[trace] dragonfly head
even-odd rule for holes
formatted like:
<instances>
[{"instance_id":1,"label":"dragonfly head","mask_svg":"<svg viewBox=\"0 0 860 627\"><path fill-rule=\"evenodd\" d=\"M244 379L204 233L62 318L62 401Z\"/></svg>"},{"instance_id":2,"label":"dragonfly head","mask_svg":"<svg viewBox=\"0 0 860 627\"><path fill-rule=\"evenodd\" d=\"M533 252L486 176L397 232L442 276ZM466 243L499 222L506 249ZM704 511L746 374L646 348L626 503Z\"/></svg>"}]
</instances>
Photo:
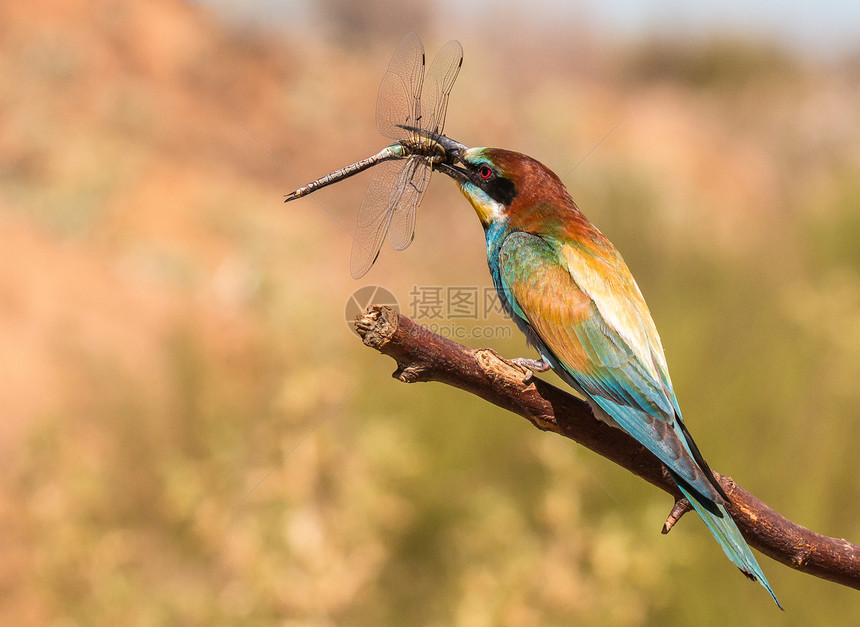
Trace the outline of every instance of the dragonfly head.
<instances>
[{"instance_id":1,"label":"dragonfly head","mask_svg":"<svg viewBox=\"0 0 860 627\"><path fill-rule=\"evenodd\" d=\"M446 136L442 135L434 134L435 136L430 138L445 150L446 158L444 162L452 164L457 161L461 161L464 153L468 150L466 146Z\"/></svg>"}]
</instances>

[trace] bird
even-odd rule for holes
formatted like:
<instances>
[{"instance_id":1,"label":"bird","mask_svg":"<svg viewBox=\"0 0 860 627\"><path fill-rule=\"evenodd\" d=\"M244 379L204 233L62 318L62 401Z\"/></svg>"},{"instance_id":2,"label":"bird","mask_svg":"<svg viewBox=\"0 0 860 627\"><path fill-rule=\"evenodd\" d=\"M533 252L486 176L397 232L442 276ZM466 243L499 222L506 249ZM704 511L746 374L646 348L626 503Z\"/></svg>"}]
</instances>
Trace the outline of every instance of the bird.
<instances>
[{"instance_id":1,"label":"bird","mask_svg":"<svg viewBox=\"0 0 860 627\"><path fill-rule=\"evenodd\" d=\"M514 361L537 372L552 370L586 400L597 418L633 437L660 460L731 561L749 578L759 582L782 610L777 597L726 507L731 501L714 476L685 425L671 381L661 341L647 305L632 274L618 250L583 214L558 176L542 163L524 154L498 148L466 146L446 136L429 133L425 136L443 146L447 157L433 166L454 180L475 211L485 231L488 266L502 307L542 357L538 360L520 358Z\"/></svg>"}]
</instances>

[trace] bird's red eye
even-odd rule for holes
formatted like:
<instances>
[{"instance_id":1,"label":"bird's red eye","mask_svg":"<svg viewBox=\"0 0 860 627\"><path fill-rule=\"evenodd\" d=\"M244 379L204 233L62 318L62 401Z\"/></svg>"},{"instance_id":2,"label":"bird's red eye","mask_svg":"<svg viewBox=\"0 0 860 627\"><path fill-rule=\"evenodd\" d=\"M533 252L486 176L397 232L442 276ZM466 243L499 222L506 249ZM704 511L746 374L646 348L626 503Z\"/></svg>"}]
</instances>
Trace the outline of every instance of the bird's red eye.
<instances>
[{"instance_id":1,"label":"bird's red eye","mask_svg":"<svg viewBox=\"0 0 860 627\"><path fill-rule=\"evenodd\" d=\"M479 168L479 175L484 179L488 179L492 176L492 171L488 166L484 165Z\"/></svg>"}]
</instances>

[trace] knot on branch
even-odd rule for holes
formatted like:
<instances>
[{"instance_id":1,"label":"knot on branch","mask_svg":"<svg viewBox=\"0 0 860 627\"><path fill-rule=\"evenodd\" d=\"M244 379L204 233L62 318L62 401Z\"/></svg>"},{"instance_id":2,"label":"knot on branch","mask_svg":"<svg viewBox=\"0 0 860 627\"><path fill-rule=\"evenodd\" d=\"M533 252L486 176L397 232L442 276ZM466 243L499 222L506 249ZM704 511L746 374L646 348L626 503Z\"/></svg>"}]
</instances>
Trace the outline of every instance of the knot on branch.
<instances>
[{"instance_id":1,"label":"knot on branch","mask_svg":"<svg viewBox=\"0 0 860 627\"><path fill-rule=\"evenodd\" d=\"M529 420L537 427L543 430L556 430L556 420L553 412L535 411L535 407L541 404L534 402L534 397L538 395L534 376L531 370L517 363L505 359L492 349L479 349L474 352L475 362L492 389L497 393L507 398L514 406L516 411Z\"/></svg>"},{"instance_id":2,"label":"knot on branch","mask_svg":"<svg viewBox=\"0 0 860 627\"><path fill-rule=\"evenodd\" d=\"M495 351L491 349L477 349L475 353L475 360L494 387L510 392L521 392L531 378L531 373L522 367L504 359Z\"/></svg>"},{"instance_id":3,"label":"knot on branch","mask_svg":"<svg viewBox=\"0 0 860 627\"><path fill-rule=\"evenodd\" d=\"M808 563L808 562L812 557L815 549L807 543L803 542L795 546L794 553L791 558L791 562L795 568L801 568Z\"/></svg>"},{"instance_id":4,"label":"knot on branch","mask_svg":"<svg viewBox=\"0 0 860 627\"><path fill-rule=\"evenodd\" d=\"M389 307L371 305L364 314L354 319L354 325L364 344L379 351L390 341L398 327L398 314Z\"/></svg>"},{"instance_id":5,"label":"knot on branch","mask_svg":"<svg viewBox=\"0 0 860 627\"><path fill-rule=\"evenodd\" d=\"M692 510L692 505L686 497L677 498L669 515L661 531L662 534L667 534L684 514Z\"/></svg>"},{"instance_id":6,"label":"knot on branch","mask_svg":"<svg viewBox=\"0 0 860 627\"><path fill-rule=\"evenodd\" d=\"M392 373L392 377L397 379L402 382L407 383L414 383L422 380L422 376L424 372L423 368L416 366L407 366L405 367L400 366Z\"/></svg>"}]
</instances>

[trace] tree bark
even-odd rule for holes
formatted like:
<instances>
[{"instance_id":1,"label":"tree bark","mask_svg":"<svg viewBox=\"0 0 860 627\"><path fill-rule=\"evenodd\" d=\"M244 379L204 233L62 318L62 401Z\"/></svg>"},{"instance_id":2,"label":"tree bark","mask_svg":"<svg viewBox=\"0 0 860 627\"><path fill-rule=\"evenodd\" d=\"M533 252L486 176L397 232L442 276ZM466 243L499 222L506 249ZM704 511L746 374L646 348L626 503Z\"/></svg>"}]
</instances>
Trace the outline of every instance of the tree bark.
<instances>
[{"instance_id":1,"label":"tree bark","mask_svg":"<svg viewBox=\"0 0 860 627\"><path fill-rule=\"evenodd\" d=\"M356 327L365 345L393 358L398 364L393 376L403 382L436 381L462 389L527 419L538 429L555 432L580 443L672 495L678 502L682 494L660 461L631 437L619 429L610 427L595 418L586 402L535 377L519 366L506 361L490 349L473 349L434 333L388 307L371 306L364 315L356 320ZM728 509L749 544L770 557L794 569L860 590L860 547L847 541L818 534L787 519L737 484L730 477L714 472L731 501ZM664 533L687 509L683 503L672 508Z\"/></svg>"}]
</instances>

